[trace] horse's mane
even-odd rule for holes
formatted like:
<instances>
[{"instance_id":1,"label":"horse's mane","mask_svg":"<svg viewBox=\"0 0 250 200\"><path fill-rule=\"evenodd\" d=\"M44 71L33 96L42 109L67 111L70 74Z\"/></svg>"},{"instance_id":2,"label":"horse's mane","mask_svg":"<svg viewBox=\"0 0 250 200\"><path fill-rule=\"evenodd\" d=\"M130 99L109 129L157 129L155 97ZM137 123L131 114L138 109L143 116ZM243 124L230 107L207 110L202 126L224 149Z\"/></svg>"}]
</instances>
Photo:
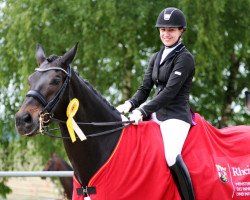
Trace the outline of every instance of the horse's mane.
<instances>
[{"instance_id":1,"label":"horse's mane","mask_svg":"<svg viewBox=\"0 0 250 200\"><path fill-rule=\"evenodd\" d=\"M82 84L84 84L91 90L92 90L95 95L99 97L99 99L101 99L105 104L111 108L111 109L116 110L112 104L108 101L107 100L107 99L102 96L99 91L97 91L85 78L84 80L81 76L80 77L78 73L76 73L80 81L84 83Z\"/></svg>"}]
</instances>

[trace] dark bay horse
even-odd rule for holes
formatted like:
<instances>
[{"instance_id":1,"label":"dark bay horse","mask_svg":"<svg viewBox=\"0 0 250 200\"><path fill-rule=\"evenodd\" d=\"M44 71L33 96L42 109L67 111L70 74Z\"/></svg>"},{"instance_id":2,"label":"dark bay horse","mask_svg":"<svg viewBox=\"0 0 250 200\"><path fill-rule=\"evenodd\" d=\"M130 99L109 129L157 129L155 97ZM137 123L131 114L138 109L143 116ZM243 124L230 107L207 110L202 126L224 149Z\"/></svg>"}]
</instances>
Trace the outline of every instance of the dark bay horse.
<instances>
[{"instance_id":1,"label":"dark bay horse","mask_svg":"<svg viewBox=\"0 0 250 200\"><path fill-rule=\"evenodd\" d=\"M55 153L53 153L51 157L48 161L44 167L43 171L73 171L73 169L65 160L60 157ZM72 199L73 185L73 178L71 177L60 177L60 182L64 190L64 194L67 199Z\"/></svg>"},{"instance_id":2,"label":"dark bay horse","mask_svg":"<svg viewBox=\"0 0 250 200\"><path fill-rule=\"evenodd\" d=\"M74 117L75 121L84 122L121 122L121 114L110 104L86 81L78 76L78 74L69 66L75 56L77 49L77 45L71 49L61 57L53 56L46 58L43 48L38 44L36 52L36 57L39 67L29 78L30 89L20 109L16 114L16 126L17 130L21 135L28 136L32 136L38 133L41 124L46 125L45 121L49 121L52 114L54 118L60 119L59 125L62 137L69 137L68 130L65 123L67 119L66 112L69 101L76 97L80 102L80 106L78 111ZM116 145L121 133L121 124L111 126L101 126L83 125L79 124L80 128L82 129L86 136L97 133L111 130L115 130L111 133L95 137L90 137L84 141L77 140L73 144L69 138L63 140L67 155L73 167L75 176L83 186L87 186L90 179L99 168L106 162ZM42 123L39 119L43 118Z\"/></svg>"},{"instance_id":3,"label":"dark bay horse","mask_svg":"<svg viewBox=\"0 0 250 200\"><path fill-rule=\"evenodd\" d=\"M74 190L73 194L74 200L84 199L83 195L89 195L93 200L100 199L122 200L126 199L137 200L180 200L177 188L167 167L164 155L164 149L158 124L151 122L143 122L137 126L130 126L124 129L120 113L101 96L88 82L80 77L70 66L75 56L77 49L77 45L61 56L51 56L46 58L43 48L39 44L36 51L36 56L39 66L29 78L30 89L20 109L16 114L16 129L22 136L34 136L37 132L49 133L48 126L51 121L56 121L59 125L66 152L74 170ZM192 179L197 200L212 199L233 199L241 200L241 195L250 198L250 193L239 193L236 188L244 189L244 184L250 182L249 164L250 160L250 126L229 127L220 130L215 128L200 116L196 114L195 120L198 124L191 128L182 153ZM68 118L66 112L69 103L74 98L78 99L80 103L74 119L87 138L81 142L79 138L73 143L69 138L69 134L66 122ZM222 175L227 177L222 183ZM105 197L98 198L99 193ZM74 195L77 190L77 196Z\"/></svg>"}]
</instances>

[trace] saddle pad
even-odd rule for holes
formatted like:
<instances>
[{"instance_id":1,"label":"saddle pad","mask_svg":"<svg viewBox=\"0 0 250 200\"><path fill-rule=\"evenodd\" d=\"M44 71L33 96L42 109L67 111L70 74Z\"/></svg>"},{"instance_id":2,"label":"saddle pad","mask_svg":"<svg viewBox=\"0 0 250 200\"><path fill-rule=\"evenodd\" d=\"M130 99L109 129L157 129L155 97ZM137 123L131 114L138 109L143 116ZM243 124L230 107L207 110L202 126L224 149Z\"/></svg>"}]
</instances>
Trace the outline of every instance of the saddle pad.
<instances>
[{"instance_id":1,"label":"saddle pad","mask_svg":"<svg viewBox=\"0 0 250 200\"><path fill-rule=\"evenodd\" d=\"M88 187L96 187L96 194L89 194L91 200L175 200L181 200L179 194L166 163L164 155L162 138L159 127L155 122L150 121L141 123L137 126L131 126L123 130L121 137L113 153L108 160L89 182ZM250 126L238 126L221 129L217 129L210 124L198 114L195 114L195 119L196 125L192 127L184 145L182 153L183 158L189 170L195 191L196 200L203 200L207 199L214 200L220 199L227 200L231 199L240 200L250 199ZM73 190L73 200L84 200L85 197L76 195L76 189ZM79 183L74 177L74 188L81 188Z\"/></svg>"}]
</instances>

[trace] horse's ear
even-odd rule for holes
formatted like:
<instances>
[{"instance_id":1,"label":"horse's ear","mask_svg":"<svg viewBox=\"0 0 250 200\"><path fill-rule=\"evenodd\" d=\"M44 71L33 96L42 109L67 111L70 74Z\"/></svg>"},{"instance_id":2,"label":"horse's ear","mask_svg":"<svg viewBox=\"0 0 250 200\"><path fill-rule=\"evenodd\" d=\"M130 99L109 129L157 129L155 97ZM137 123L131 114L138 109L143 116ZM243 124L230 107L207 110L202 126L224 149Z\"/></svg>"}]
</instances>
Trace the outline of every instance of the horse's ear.
<instances>
[{"instance_id":1,"label":"horse's ear","mask_svg":"<svg viewBox=\"0 0 250 200\"><path fill-rule=\"evenodd\" d=\"M46 58L43 47L39 44L38 44L36 48L36 58L39 65L45 61L46 59Z\"/></svg>"},{"instance_id":2,"label":"horse's ear","mask_svg":"<svg viewBox=\"0 0 250 200\"><path fill-rule=\"evenodd\" d=\"M78 43L76 43L76 45L63 55L60 60L60 66L66 69L68 66L73 60L75 56L77 51Z\"/></svg>"}]
</instances>

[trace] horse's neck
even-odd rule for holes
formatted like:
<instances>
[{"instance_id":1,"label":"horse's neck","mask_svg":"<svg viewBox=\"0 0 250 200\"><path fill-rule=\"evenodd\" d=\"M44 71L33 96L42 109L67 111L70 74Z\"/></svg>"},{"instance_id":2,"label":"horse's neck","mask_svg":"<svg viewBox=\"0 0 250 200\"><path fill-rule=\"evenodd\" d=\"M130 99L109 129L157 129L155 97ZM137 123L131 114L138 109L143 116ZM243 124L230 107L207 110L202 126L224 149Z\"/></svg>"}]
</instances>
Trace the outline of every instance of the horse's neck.
<instances>
[{"instance_id":1,"label":"horse's neck","mask_svg":"<svg viewBox=\"0 0 250 200\"><path fill-rule=\"evenodd\" d=\"M64 190L64 192L70 200L72 196L73 184L73 179L70 177L61 177L59 178L62 186ZM55 162L59 163L57 165L57 169L55 170L60 171L70 171L74 170L72 168L67 162L60 158L57 158L57 160Z\"/></svg>"},{"instance_id":2,"label":"horse's neck","mask_svg":"<svg viewBox=\"0 0 250 200\"><path fill-rule=\"evenodd\" d=\"M71 166L65 161L62 159L61 159L57 162L59 162L58 169L59 167L58 171L72 171L73 170Z\"/></svg>"},{"instance_id":3,"label":"horse's neck","mask_svg":"<svg viewBox=\"0 0 250 200\"><path fill-rule=\"evenodd\" d=\"M99 137L89 138L85 141L79 141L79 139L73 143L69 140L64 140L65 148L74 170L75 175L82 185L87 185L89 180L100 167L104 164L111 154L119 138L121 131L114 132L114 133ZM70 99L75 98L79 100L80 105L78 110L74 118L75 121L84 122L102 122L117 121L121 121L120 114L111 106L98 94L94 91L92 87L79 78L74 72L73 72L70 84L69 95ZM103 126L95 126L79 125L82 131L87 135L113 129L118 126L105 127ZM67 127L63 124L59 124L63 135L68 135Z\"/></svg>"},{"instance_id":4,"label":"horse's neck","mask_svg":"<svg viewBox=\"0 0 250 200\"><path fill-rule=\"evenodd\" d=\"M70 83L69 95L70 99L76 98L78 99L80 103L80 107L78 113L77 118L88 121L116 121L121 120L119 113L99 94L98 93L88 82L82 79L77 75L73 71L72 77Z\"/></svg>"},{"instance_id":5,"label":"horse's neck","mask_svg":"<svg viewBox=\"0 0 250 200\"><path fill-rule=\"evenodd\" d=\"M60 177L60 181L62 186L64 190L64 192L70 200L72 198L73 184L73 179L70 177Z\"/></svg>"}]
</instances>

